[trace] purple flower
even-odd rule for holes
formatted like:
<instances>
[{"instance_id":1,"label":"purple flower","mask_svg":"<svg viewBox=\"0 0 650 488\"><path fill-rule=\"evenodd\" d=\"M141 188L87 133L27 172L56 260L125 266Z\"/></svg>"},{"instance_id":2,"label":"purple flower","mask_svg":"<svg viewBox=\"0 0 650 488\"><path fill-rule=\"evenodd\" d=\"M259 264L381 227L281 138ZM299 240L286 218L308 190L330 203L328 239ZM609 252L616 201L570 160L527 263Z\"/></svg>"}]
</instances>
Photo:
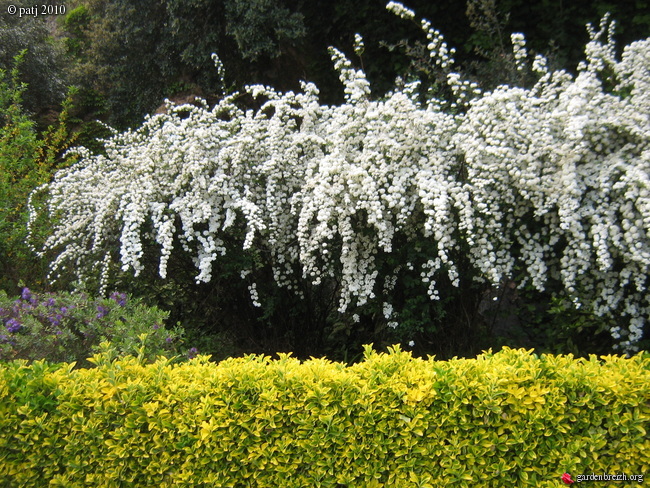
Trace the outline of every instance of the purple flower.
<instances>
[{"instance_id":1,"label":"purple flower","mask_svg":"<svg viewBox=\"0 0 650 488\"><path fill-rule=\"evenodd\" d=\"M155 324L151 327L155 330L158 330L160 328L160 324Z\"/></svg>"},{"instance_id":2,"label":"purple flower","mask_svg":"<svg viewBox=\"0 0 650 488\"><path fill-rule=\"evenodd\" d=\"M127 300L127 296L125 293L113 292L110 297L113 300L120 306L123 307L126 305Z\"/></svg>"},{"instance_id":3,"label":"purple flower","mask_svg":"<svg viewBox=\"0 0 650 488\"><path fill-rule=\"evenodd\" d=\"M22 325L17 319L13 318L7 321L6 326L7 330L11 333L15 333L19 331L22 327Z\"/></svg>"},{"instance_id":4,"label":"purple flower","mask_svg":"<svg viewBox=\"0 0 650 488\"><path fill-rule=\"evenodd\" d=\"M168 337L165 339L168 344L171 344L173 341L172 337Z\"/></svg>"},{"instance_id":5,"label":"purple flower","mask_svg":"<svg viewBox=\"0 0 650 488\"><path fill-rule=\"evenodd\" d=\"M46 306L49 307L53 307L57 304L56 303L54 298L49 298L46 303Z\"/></svg>"},{"instance_id":6,"label":"purple flower","mask_svg":"<svg viewBox=\"0 0 650 488\"><path fill-rule=\"evenodd\" d=\"M64 315L68 312L68 308L64 306L65 307L61 307L60 312L60 313Z\"/></svg>"},{"instance_id":7,"label":"purple flower","mask_svg":"<svg viewBox=\"0 0 650 488\"><path fill-rule=\"evenodd\" d=\"M49 317L50 321L53 326L59 326L63 317L61 314L57 314L53 317Z\"/></svg>"},{"instance_id":8,"label":"purple flower","mask_svg":"<svg viewBox=\"0 0 650 488\"><path fill-rule=\"evenodd\" d=\"M196 347L192 347L188 352L188 357L189 359L193 359L197 356L198 352L198 350Z\"/></svg>"},{"instance_id":9,"label":"purple flower","mask_svg":"<svg viewBox=\"0 0 650 488\"><path fill-rule=\"evenodd\" d=\"M96 318L100 319L107 315L109 312L110 311L101 305L98 305L97 308L98 312L96 316Z\"/></svg>"},{"instance_id":10,"label":"purple flower","mask_svg":"<svg viewBox=\"0 0 650 488\"><path fill-rule=\"evenodd\" d=\"M32 294L30 290L29 289L25 287L24 289L23 287L21 298L26 301L30 300L32 298Z\"/></svg>"}]
</instances>

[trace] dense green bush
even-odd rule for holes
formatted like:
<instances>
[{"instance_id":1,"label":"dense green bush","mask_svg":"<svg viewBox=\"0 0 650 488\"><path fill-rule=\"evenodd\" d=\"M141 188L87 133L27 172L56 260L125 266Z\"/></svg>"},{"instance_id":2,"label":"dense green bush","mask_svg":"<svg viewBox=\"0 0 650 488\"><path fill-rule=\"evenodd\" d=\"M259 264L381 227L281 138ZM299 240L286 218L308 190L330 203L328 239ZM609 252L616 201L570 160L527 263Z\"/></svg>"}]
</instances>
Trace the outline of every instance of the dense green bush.
<instances>
[{"instance_id":1,"label":"dense green bush","mask_svg":"<svg viewBox=\"0 0 650 488\"><path fill-rule=\"evenodd\" d=\"M163 359L147 366L133 357L113 361L109 351L94 357L97 368L70 371L70 367L16 362L0 365L0 479L8 486L91 488L128 486L164 488L198 486L317 487L558 487L564 474L621 473L647 476L650 460L650 357L639 355L629 359L613 356L575 360L570 356L534 355L523 350L506 350L469 360L418 360L396 348L389 354L376 354L367 347L364 361L351 367L316 358L302 363L283 354L278 361L256 355L215 364L202 357L176 366Z\"/></svg>"},{"instance_id":2,"label":"dense green bush","mask_svg":"<svg viewBox=\"0 0 650 488\"><path fill-rule=\"evenodd\" d=\"M98 350L100 343L109 340L119 355L136 353L141 346L146 346L147 358L152 359L161 354L169 356L180 351L182 333L180 329L166 330L164 322L168 314L154 307L147 307L123 293L113 292L108 299L92 299L81 293L32 293L28 288L24 288L20 297L9 298L5 292L0 291L0 321L3 327L0 336L0 360L24 359L29 360L45 360L57 362L76 362L81 366L88 365L86 359Z\"/></svg>"}]
</instances>

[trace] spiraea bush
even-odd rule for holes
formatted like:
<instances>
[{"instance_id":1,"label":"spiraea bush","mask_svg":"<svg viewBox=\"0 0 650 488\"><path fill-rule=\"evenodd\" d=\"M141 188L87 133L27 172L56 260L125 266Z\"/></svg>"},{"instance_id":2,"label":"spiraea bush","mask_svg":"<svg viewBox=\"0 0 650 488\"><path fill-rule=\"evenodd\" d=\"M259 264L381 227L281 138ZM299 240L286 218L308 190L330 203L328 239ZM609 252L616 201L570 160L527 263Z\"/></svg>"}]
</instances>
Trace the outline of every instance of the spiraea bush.
<instances>
[{"instance_id":1,"label":"spiraea bush","mask_svg":"<svg viewBox=\"0 0 650 488\"><path fill-rule=\"evenodd\" d=\"M336 290L340 314L384 316L387 325L398 326L401 310L392 303L394 292L406 282L420 281L431 300L439 300L455 286L477 282L498 284L511 279L537 290L556 289L566 303L599 316L616 317L610 333L624 351L637 351L650 310L647 289L650 272L650 71L650 39L626 45L619 59L611 36L612 26L606 18L598 29L590 28L591 37L577 75L548 69L545 57L529 55L523 35L513 35L513 56L519 69L531 71L538 81L531 87L501 86L485 94L454 71L453 51L428 21L422 21L432 62L446 73L452 100L437 99L418 93L418 83L408 83L380 100L372 100L369 82L340 52L332 48L332 57L346 92L346 103L339 106L319 105L317 86L304 82L302 93L280 93L266 86L251 86L246 91L262 105L258 111L242 109L236 104L238 93L226 97L212 109L184 105L148 119L141 128L116 135L107 142L105 156L79 150L80 162L57 173L51 183L42 187L48 204L40 210L58 218L44 249L57 252L52 272L74 269L82 280L99 274L105 287L114 265L138 275L150 262L143 258L156 252L160 277L166 277L170 256L188 252L196 267L196 282L209 282L235 241L255 258L240 273L245 280L254 268L265 268L277 285L304 294L305 287L327 282ZM265 307L256 282L248 285L253 304ZM403 18L414 19L412 11L392 2L388 6Z\"/></svg>"},{"instance_id":2,"label":"spiraea bush","mask_svg":"<svg viewBox=\"0 0 650 488\"><path fill-rule=\"evenodd\" d=\"M474 358L443 361L417 359L397 348L380 355L367 347L364 360L352 367L318 358L302 362L283 354L277 360L255 355L212 364L206 356L175 365L163 358L150 365L133 357L114 359L109 349L93 357L96 368L72 370L67 366L15 361L0 365L0 478L5 486L93 487L187 487L191 486L320 487L559 487L563 472L647 474L650 458L650 356L575 359L570 356L534 355L530 351L506 349Z\"/></svg>"}]
</instances>

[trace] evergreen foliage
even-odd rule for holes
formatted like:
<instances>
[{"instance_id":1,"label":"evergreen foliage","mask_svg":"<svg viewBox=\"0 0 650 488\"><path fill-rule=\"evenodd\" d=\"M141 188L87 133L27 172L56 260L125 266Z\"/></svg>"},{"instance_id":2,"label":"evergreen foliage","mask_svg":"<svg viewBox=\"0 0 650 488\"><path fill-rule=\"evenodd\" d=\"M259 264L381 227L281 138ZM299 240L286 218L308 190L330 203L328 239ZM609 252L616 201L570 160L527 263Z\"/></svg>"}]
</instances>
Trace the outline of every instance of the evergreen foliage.
<instances>
[{"instance_id":1,"label":"evergreen foliage","mask_svg":"<svg viewBox=\"0 0 650 488\"><path fill-rule=\"evenodd\" d=\"M115 292L105 299L91 299L83 293L58 293L38 294L25 287L19 297L9 297L0 290L0 322L6 326L0 335L0 360L7 361L18 359L35 361L44 359L51 362L75 362L79 368L92 366L86 359L99 350L100 342L109 341L120 356L138 353L139 348L146 344L146 357L153 360L160 355L170 356L180 351L182 339L180 329L166 330L164 324L167 314L155 307L147 307L123 293Z\"/></svg>"}]
</instances>

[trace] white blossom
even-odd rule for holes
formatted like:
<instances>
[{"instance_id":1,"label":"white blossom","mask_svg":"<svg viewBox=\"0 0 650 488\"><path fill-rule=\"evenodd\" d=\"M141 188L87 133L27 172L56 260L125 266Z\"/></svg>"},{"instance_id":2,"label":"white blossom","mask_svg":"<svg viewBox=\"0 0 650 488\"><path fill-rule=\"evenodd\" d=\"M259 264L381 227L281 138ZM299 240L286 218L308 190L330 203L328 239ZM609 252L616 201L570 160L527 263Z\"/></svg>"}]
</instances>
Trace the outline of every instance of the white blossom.
<instances>
[{"instance_id":1,"label":"white blossom","mask_svg":"<svg viewBox=\"0 0 650 488\"><path fill-rule=\"evenodd\" d=\"M528 55L526 47L526 43L524 35L520 33L513 33L511 36L511 41L513 45L513 52L516 66L517 70L522 71L525 67L525 61Z\"/></svg>"},{"instance_id":2,"label":"white blossom","mask_svg":"<svg viewBox=\"0 0 650 488\"><path fill-rule=\"evenodd\" d=\"M414 19L415 13L411 10L406 8L402 3L392 1L387 4L386 8L390 11L404 19Z\"/></svg>"},{"instance_id":3,"label":"white blossom","mask_svg":"<svg viewBox=\"0 0 650 488\"><path fill-rule=\"evenodd\" d=\"M359 33L355 34L354 43L354 48L355 54L360 57L363 55L365 49L365 45L363 39L363 38Z\"/></svg>"}]
</instances>

